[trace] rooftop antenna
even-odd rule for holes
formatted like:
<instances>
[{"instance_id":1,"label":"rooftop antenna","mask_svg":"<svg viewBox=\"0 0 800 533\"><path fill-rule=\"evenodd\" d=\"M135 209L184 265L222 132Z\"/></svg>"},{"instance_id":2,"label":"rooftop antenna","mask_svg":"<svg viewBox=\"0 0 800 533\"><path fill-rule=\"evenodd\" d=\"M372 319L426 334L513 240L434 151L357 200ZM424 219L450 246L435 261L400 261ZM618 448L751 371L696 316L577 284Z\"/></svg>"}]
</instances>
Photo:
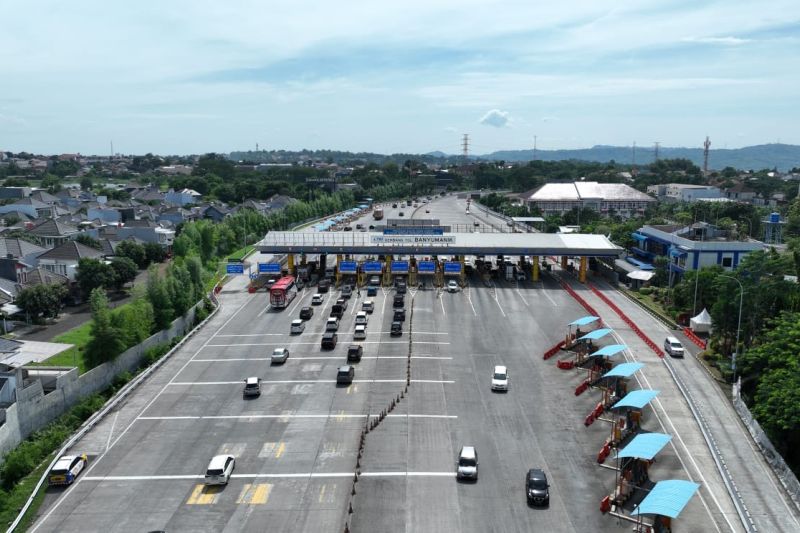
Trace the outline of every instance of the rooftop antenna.
<instances>
[{"instance_id":1,"label":"rooftop antenna","mask_svg":"<svg viewBox=\"0 0 800 533\"><path fill-rule=\"evenodd\" d=\"M533 156L533 161L536 161L537 157L537 137L538 136L534 135L534 139Z\"/></svg>"},{"instance_id":2,"label":"rooftop antenna","mask_svg":"<svg viewBox=\"0 0 800 533\"><path fill-rule=\"evenodd\" d=\"M260 151L259 150L259 145L260 144L256 143L256 152Z\"/></svg>"},{"instance_id":3,"label":"rooftop antenna","mask_svg":"<svg viewBox=\"0 0 800 533\"><path fill-rule=\"evenodd\" d=\"M655 141L654 144L654 159L656 163L659 159L659 148L661 143L657 141Z\"/></svg>"},{"instance_id":4,"label":"rooftop antenna","mask_svg":"<svg viewBox=\"0 0 800 533\"><path fill-rule=\"evenodd\" d=\"M466 134L463 134L462 145L462 153L465 163L468 162L469 144L469 134L464 133Z\"/></svg>"},{"instance_id":5,"label":"rooftop antenna","mask_svg":"<svg viewBox=\"0 0 800 533\"><path fill-rule=\"evenodd\" d=\"M709 138L707 135L703 145L704 147L704 160L703 169L704 175L708 175L708 160L711 143Z\"/></svg>"},{"instance_id":6,"label":"rooftop antenna","mask_svg":"<svg viewBox=\"0 0 800 533\"><path fill-rule=\"evenodd\" d=\"M111 140L110 143L110 158L113 158L114 156L113 140Z\"/></svg>"}]
</instances>

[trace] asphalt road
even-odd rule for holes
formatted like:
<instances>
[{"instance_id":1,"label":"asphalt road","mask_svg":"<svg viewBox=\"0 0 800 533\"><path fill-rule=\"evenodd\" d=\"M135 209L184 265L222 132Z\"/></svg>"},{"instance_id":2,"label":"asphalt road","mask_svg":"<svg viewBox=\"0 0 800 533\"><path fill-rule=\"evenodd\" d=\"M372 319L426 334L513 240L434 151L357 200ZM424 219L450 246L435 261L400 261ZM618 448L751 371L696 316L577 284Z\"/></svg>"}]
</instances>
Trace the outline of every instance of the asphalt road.
<instances>
[{"instance_id":1,"label":"asphalt road","mask_svg":"<svg viewBox=\"0 0 800 533\"><path fill-rule=\"evenodd\" d=\"M599 500L613 489L615 472L597 465L594 459L611 427L602 421L585 428L582 420L600 398L591 391L575 398L573 391L584 375L559 370L541 354L563 337L568 322L588 313L550 276L538 283L501 283L492 288L473 283L457 294L410 290L405 302L409 315L402 338L389 336L392 290L379 290L353 385L336 386L336 368L344 362L360 297L353 296L340 327L340 343L333 351L320 350L319 340L335 293L329 293L301 335L289 336L289 323L310 300L311 290L304 291L288 310L268 310L264 293L246 294L243 276L226 285L220 312L122 405L73 448L90 454L90 467L69 490L49 491L34 531L322 531L342 531L346 522L352 531L553 531L557 532L626 531L633 525L599 513ZM654 410L645 412L644 429L672 433L677 444L664 449L650 470L652 479L698 479L704 486L673 526L677 532L740 531L730 502L684 401L665 377L655 373L646 385L662 390ZM551 500L548 508L528 508L523 491L523 474L531 467L543 467L551 479ZM212 455L228 452L238 458L233 478L225 488L204 488L201 478ZM468 443L477 447L480 465L477 483L457 483L454 476L457 450ZM428 209L445 224L469 224L474 218L464 213L464 201L451 196L433 202ZM403 398L377 428L368 433L360 462L357 454L362 428L402 394ZM508 366L511 386L508 393L492 393L489 386L493 365ZM248 400L242 398L243 380L250 375L264 379L262 396ZM284 365L270 365L267 356L277 346L287 346L292 353ZM641 350L630 332L619 327L622 340L635 352ZM409 354L412 382L405 391ZM357 460L361 474L352 495ZM423 207L413 216L425 216Z\"/></svg>"}]
</instances>

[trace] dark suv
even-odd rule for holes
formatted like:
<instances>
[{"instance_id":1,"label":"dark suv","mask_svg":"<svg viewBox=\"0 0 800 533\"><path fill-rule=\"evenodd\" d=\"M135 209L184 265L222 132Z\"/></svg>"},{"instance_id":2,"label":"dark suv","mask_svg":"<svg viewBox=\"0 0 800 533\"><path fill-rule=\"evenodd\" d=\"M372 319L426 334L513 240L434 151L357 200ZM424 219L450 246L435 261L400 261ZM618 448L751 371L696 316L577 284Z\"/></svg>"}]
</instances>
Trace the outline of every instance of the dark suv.
<instances>
[{"instance_id":1,"label":"dark suv","mask_svg":"<svg viewBox=\"0 0 800 533\"><path fill-rule=\"evenodd\" d=\"M397 308L400 307L400 308L404 307L404 296L402 295L395 295L393 301L393 307Z\"/></svg>"},{"instance_id":2,"label":"dark suv","mask_svg":"<svg viewBox=\"0 0 800 533\"><path fill-rule=\"evenodd\" d=\"M304 307L300 309L299 318L305 320L306 320L310 319L313 315L314 311L312 307Z\"/></svg>"},{"instance_id":3,"label":"dark suv","mask_svg":"<svg viewBox=\"0 0 800 533\"><path fill-rule=\"evenodd\" d=\"M322 349L334 349L338 341L338 336L336 332L329 331L324 333L322 337L321 344Z\"/></svg>"},{"instance_id":4,"label":"dark suv","mask_svg":"<svg viewBox=\"0 0 800 533\"><path fill-rule=\"evenodd\" d=\"M397 321L393 321L391 325L390 335L393 336L402 336L402 322Z\"/></svg>"},{"instance_id":5,"label":"dark suv","mask_svg":"<svg viewBox=\"0 0 800 533\"><path fill-rule=\"evenodd\" d=\"M527 500L529 504L540 505L549 505L549 486L546 474L540 469L530 469L527 474L525 483Z\"/></svg>"},{"instance_id":6,"label":"dark suv","mask_svg":"<svg viewBox=\"0 0 800 533\"><path fill-rule=\"evenodd\" d=\"M393 317L393 321L405 322L406 318L406 313L405 309L395 309Z\"/></svg>"},{"instance_id":7,"label":"dark suv","mask_svg":"<svg viewBox=\"0 0 800 533\"><path fill-rule=\"evenodd\" d=\"M319 281L318 286L318 292L321 293L325 293L329 292L330 282L324 279Z\"/></svg>"},{"instance_id":8,"label":"dark suv","mask_svg":"<svg viewBox=\"0 0 800 533\"><path fill-rule=\"evenodd\" d=\"M348 362L358 362L361 360L363 353L363 346L355 344L348 346L347 359Z\"/></svg>"}]
</instances>

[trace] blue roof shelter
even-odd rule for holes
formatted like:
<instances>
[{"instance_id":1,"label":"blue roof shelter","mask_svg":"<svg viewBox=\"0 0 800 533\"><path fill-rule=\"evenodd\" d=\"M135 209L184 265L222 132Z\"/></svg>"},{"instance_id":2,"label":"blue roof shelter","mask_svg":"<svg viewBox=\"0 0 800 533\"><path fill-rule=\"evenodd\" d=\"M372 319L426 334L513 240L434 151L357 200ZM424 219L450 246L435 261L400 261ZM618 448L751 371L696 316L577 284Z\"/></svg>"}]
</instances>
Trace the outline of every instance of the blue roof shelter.
<instances>
[{"instance_id":1,"label":"blue roof shelter","mask_svg":"<svg viewBox=\"0 0 800 533\"><path fill-rule=\"evenodd\" d=\"M645 389L647 390L638 390L632 391L627 394L619 401L612 406L611 409L624 408L641 409L651 402L661 391Z\"/></svg>"},{"instance_id":2,"label":"blue roof shelter","mask_svg":"<svg viewBox=\"0 0 800 533\"><path fill-rule=\"evenodd\" d=\"M611 328L602 328L590 332L585 335L581 336L578 340L597 340L609 334L613 331Z\"/></svg>"},{"instance_id":3,"label":"blue roof shelter","mask_svg":"<svg viewBox=\"0 0 800 533\"><path fill-rule=\"evenodd\" d=\"M618 354L627 349L627 345L615 344L611 345L605 346L594 352L589 357L611 357Z\"/></svg>"},{"instance_id":4,"label":"blue roof shelter","mask_svg":"<svg viewBox=\"0 0 800 533\"><path fill-rule=\"evenodd\" d=\"M612 370L600 377L603 378L609 378L613 377L622 378L628 378L632 376L637 371L645 366L643 363L635 362L630 363L625 363L615 366Z\"/></svg>"},{"instance_id":5,"label":"blue roof shelter","mask_svg":"<svg viewBox=\"0 0 800 533\"><path fill-rule=\"evenodd\" d=\"M630 443L619 452L618 458L631 458L647 460L651 460L671 441L672 435L657 433L644 433L638 435L632 439Z\"/></svg>"},{"instance_id":6,"label":"blue roof shelter","mask_svg":"<svg viewBox=\"0 0 800 533\"><path fill-rule=\"evenodd\" d=\"M631 515L652 515L667 516L671 518L677 518L699 488L700 484L684 480L665 480L657 482L651 491L633 511Z\"/></svg>"},{"instance_id":7,"label":"blue roof shelter","mask_svg":"<svg viewBox=\"0 0 800 533\"><path fill-rule=\"evenodd\" d=\"M590 324L594 322L599 320L599 317L593 316L585 316L574 321L568 324L568 326L578 326L578 327Z\"/></svg>"}]
</instances>

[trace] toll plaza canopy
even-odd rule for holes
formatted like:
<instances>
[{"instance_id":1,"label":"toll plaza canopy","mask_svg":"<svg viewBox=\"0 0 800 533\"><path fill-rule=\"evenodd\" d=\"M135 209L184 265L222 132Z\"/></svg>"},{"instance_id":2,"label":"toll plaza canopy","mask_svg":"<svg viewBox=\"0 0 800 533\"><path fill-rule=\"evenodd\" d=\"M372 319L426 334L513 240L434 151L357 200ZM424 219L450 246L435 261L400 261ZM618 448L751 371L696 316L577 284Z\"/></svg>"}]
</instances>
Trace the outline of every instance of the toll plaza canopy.
<instances>
[{"instance_id":1,"label":"toll plaza canopy","mask_svg":"<svg viewBox=\"0 0 800 533\"><path fill-rule=\"evenodd\" d=\"M262 253L352 254L361 255L391 254L396 255L460 255L563 256L618 257L623 250L602 235L584 234L502 233L446 233L442 235L387 235L375 232L304 232L274 231L267 234L255 247Z\"/></svg>"},{"instance_id":2,"label":"toll plaza canopy","mask_svg":"<svg viewBox=\"0 0 800 533\"><path fill-rule=\"evenodd\" d=\"M626 407L636 409L641 409L647 405L654 398L658 395L660 391L647 389L645 390L638 390L632 391L627 394L619 401L613 405L611 409L614 409Z\"/></svg>"},{"instance_id":3,"label":"toll plaza canopy","mask_svg":"<svg viewBox=\"0 0 800 533\"><path fill-rule=\"evenodd\" d=\"M613 330L609 328L604 328L600 329L594 330L579 338L578 340L597 340L613 332Z\"/></svg>"},{"instance_id":4,"label":"toll plaza canopy","mask_svg":"<svg viewBox=\"0 0 800 533\"><path fill-rule=\"evenodd\" d=\"M692 497L699 488L700 484L684 480L665 480L657 482L651 491L633 511L632 515L642 515L644 514L666 516L673 518L677 518Z\"/></svg>"},{"instance_id":5,"label":"toll plaza canopy","mask_svg":"<svg viewBox=\"0 0 800 533\"><path fill-rule=\"evenodd\" d=\"M671 440L672 436L670 435L658 433L646 433L638 435L626 446L618 453L618 458L633 458L647 460L652 460L663 448Z\"/></svg>"}]
</instances>

